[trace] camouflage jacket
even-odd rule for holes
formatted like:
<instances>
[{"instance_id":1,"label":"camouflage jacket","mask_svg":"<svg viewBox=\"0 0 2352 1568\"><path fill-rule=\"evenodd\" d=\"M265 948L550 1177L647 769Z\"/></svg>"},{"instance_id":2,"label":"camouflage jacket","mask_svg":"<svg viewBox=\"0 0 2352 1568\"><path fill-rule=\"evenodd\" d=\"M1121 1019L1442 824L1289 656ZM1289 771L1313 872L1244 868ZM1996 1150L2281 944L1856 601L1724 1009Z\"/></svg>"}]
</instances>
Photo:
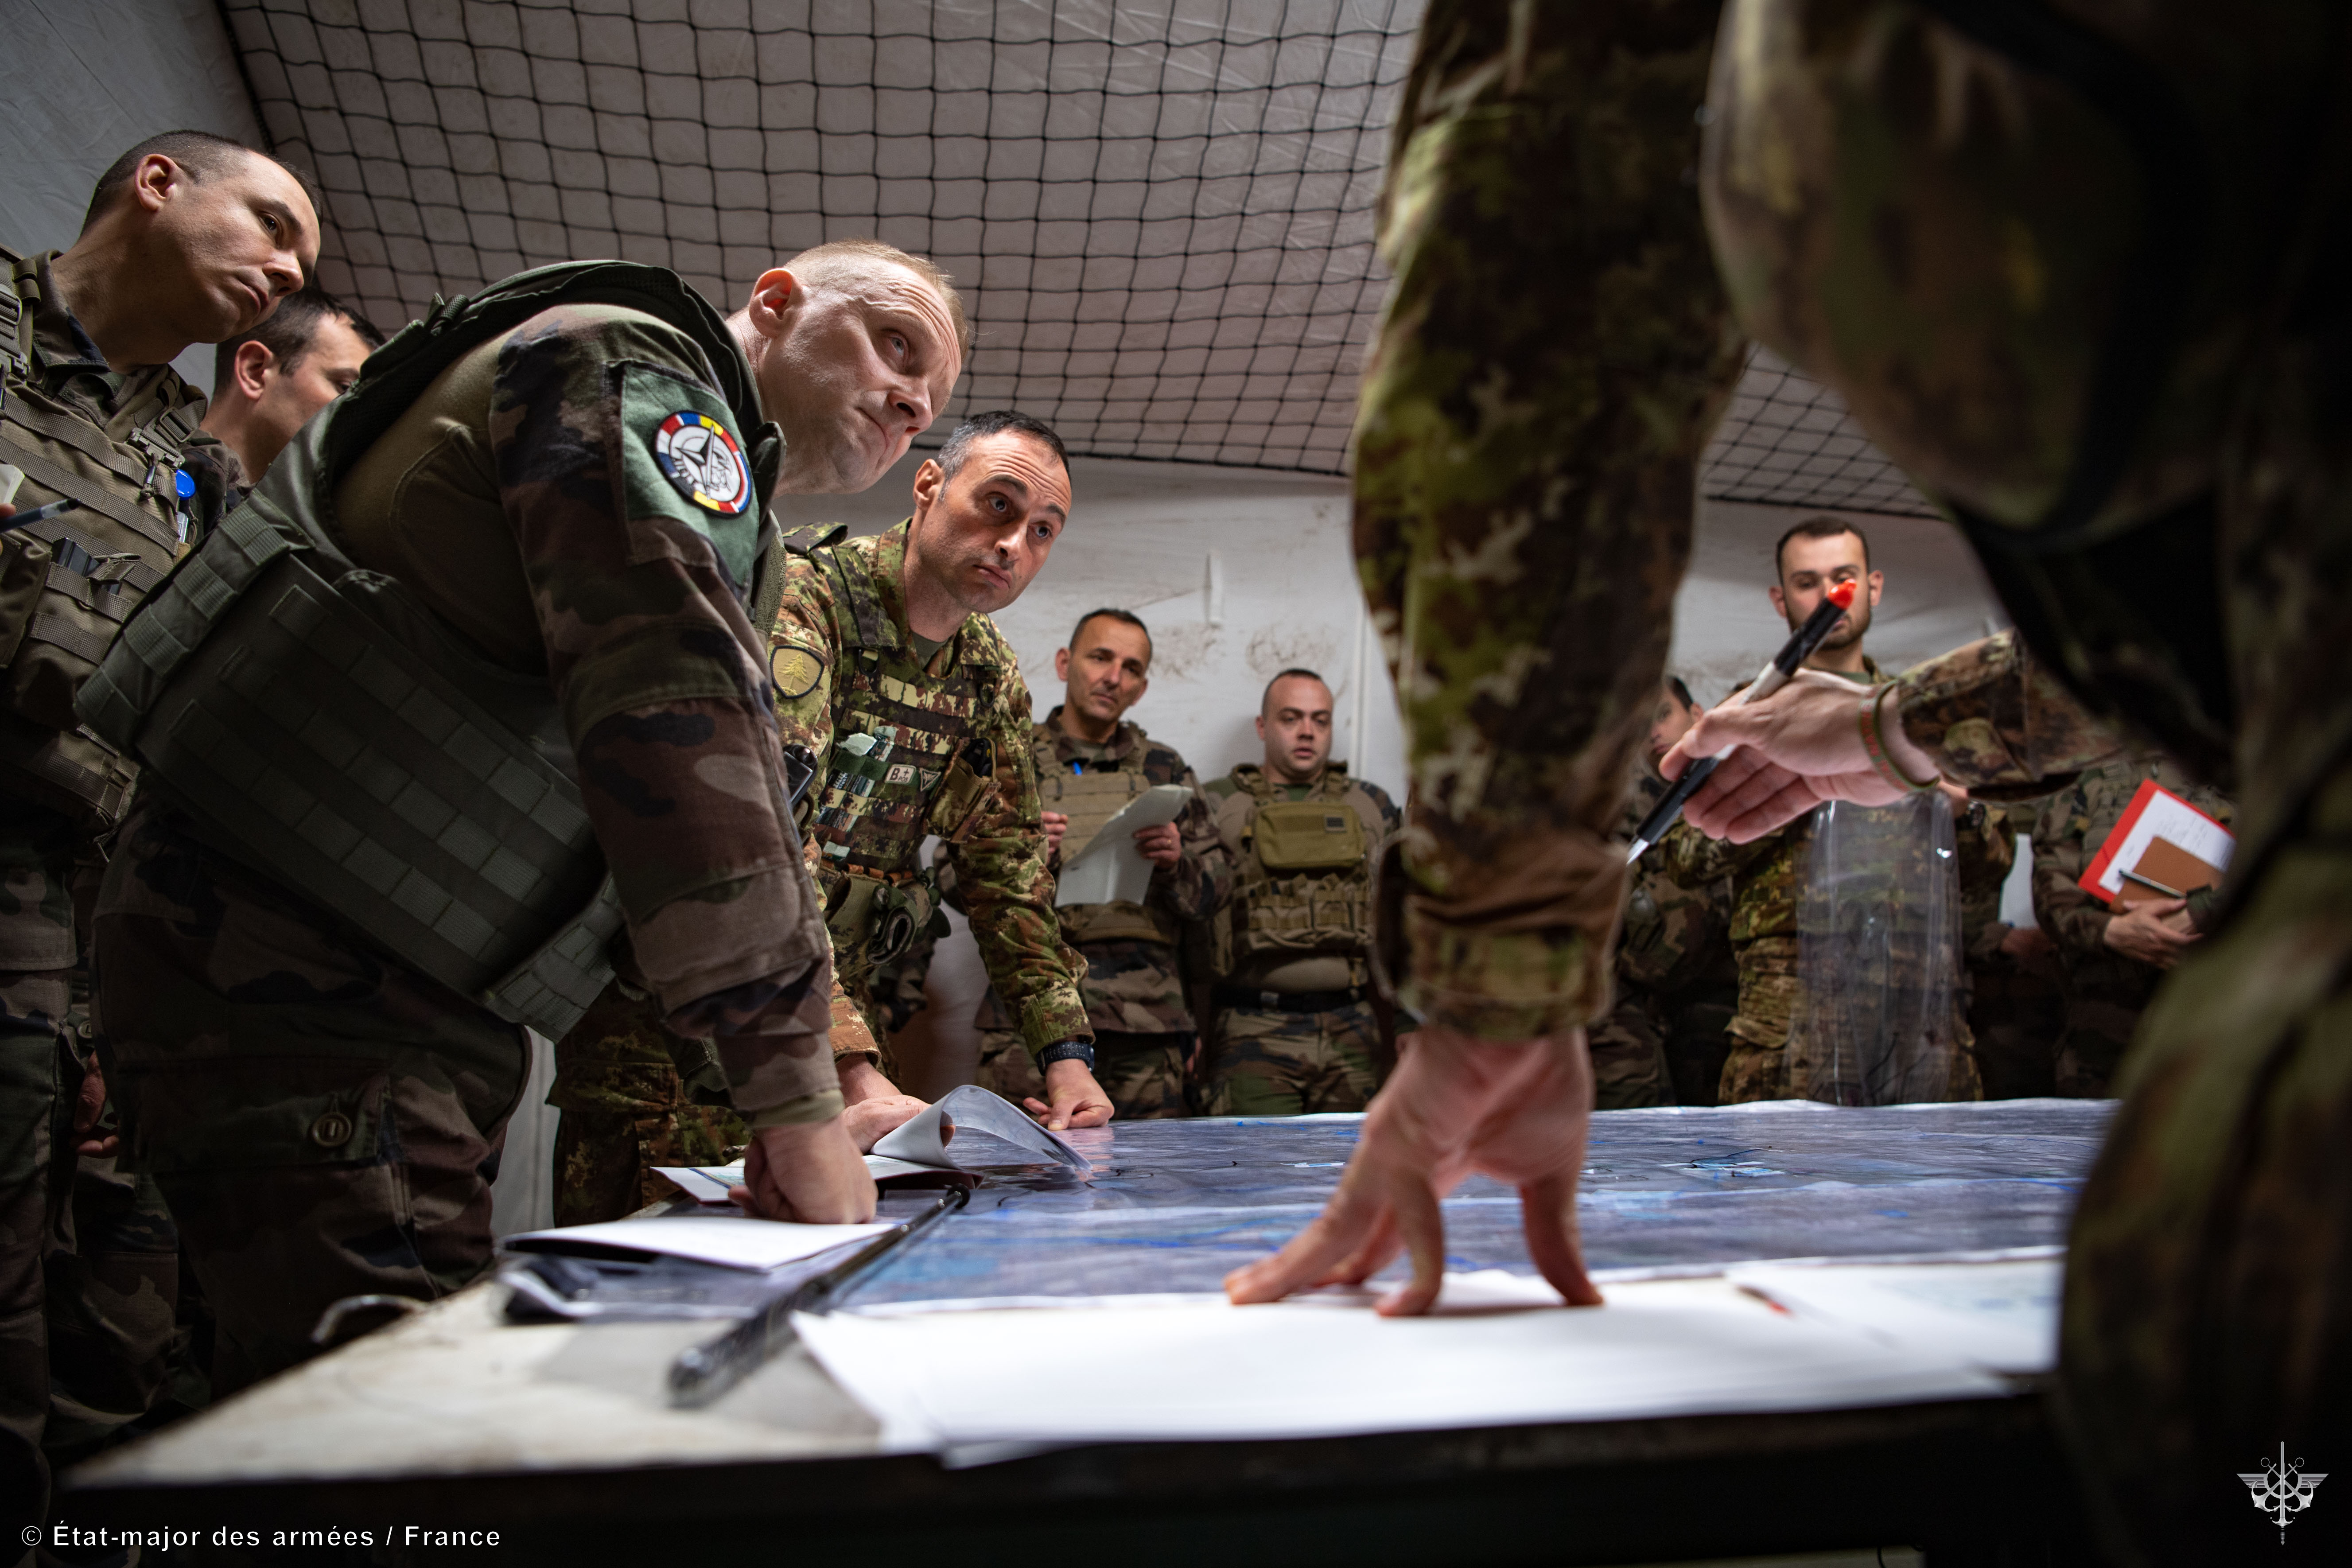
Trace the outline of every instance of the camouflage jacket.
<instances>
[{"instance_id":1,"label":"camouflage jacket","mask_svg":"<svg viewBox=\"0 0 2352 1568\"><path fill-rule=\"evenodd\" d=\"M1685 886L1668 875L1666 841L1700 838L1696 830L1679 819L1668 828L1663 841L1634 864L1628 879L1625 912L1616 955L1616 977L1622 993L1669 997L1694 985L1737 984L1737 963L1730 946L1728 919L1733 903L1731 881L1727 877ZM1628 843L1666 789L1664 782L1644 769L1637 774L1620 824L1619 837Z\"/></svg>"},{"instance_id":2,"label":"camouflage jacket","mask_svg":"<svg viewBox=\"0 0 2352 1568\"><path fill-rule=\"evenodd\" d=\"M877 885L919 909L927 930L937 894L919 860L924 838L940 837L992 982L1033 1052L1064 1040L1092 1038L1077 979L1085 961L1059 937L1030 749L1031 703L1013 651L989 617L973 615L926 665L916 662L901 584L909 521L879 536L842 541L790 555L770 650L783 742L805 747L821 769L801 805L809 864L834 916ZM871 963L843 959L849 988L861 994ZM869 1042L836 1038L835 1056L875 1048ZM845 939L838 918L833 927L836 952Z\"/></svg>"},{"instance_id":3,"label":"camouflage jacket","mask_svg":"<svg viewBox=\"0 0 2352 1568\"><path fill-rule=\"evenodd\" d=\"M1206 921L1223 906L1234 883L1233 859L1217 833L1197 778L1177 752L1150 739L1139 724L1122 721L1109 742L1098 745L1068 736L1061 725L1059 705L1031 731L1031 752L1041 783L1057 773L1126 771L1139 773L1150 785L1181 784L1194 795L1176 822L1183 847L1175 868L1155 869L1148 901L1153 910L1180 923ZM1095 1030L1133 1033L1187 1032L1196 1027L1184 994L1179 943L1114 935L1101 940L1071 941L1087 963L1081 987L1089 1023ZM973 1020L983 1030L1013 1026L992 988Z\"/></svg>"},{"instance_id":4,"label":"camouflage jacket","mask_svg":"<svg viewBox=\"0 0 2352 1568\"><path fill-rule=\"evenodd\" d=\"M2038 922L2058 946L2071 991L2095 992L2104 1000L2133 1007L2145 1006L2163 972L2108 948L2103 940L2113 911L2105 900L2081 888L2079 881L2145 780L2151 780L2227 826L2234 817L2233 804L2215 790L2192 781L2176 762L2152 755L2112 760L2086 770L2071 786L2048 799L2032 826L2033 892ZM2190 895L2189 914L2200 931L2211 922L2219 897L2210 888Z\"/></svg>"},{"instance_id":5,"label":"camouflage jacket","mask_svg":"<svg viewBox=\"0 0 2352 1568\"><path fill-rule=\"evenodd\" d=\"M1742 846L1690 833L1672 836L1643 859L1659 857L1664 875L1680 883L1701 886L1727 875L1734 885L1728 935L1740 962L1740 1008L1731 1032L1751 1044L1774 1047L1787 1039L1800 942L1799 908L1802 898L1811 824L1808 816ZM1984 804L1972 801L1955 819L1963 949L1998 921L2000 888L2014 859L2014 838ZM1874 661L1865 658L1865 673L1874 683L1888 679Z\"/></svg>"}]
</instances>

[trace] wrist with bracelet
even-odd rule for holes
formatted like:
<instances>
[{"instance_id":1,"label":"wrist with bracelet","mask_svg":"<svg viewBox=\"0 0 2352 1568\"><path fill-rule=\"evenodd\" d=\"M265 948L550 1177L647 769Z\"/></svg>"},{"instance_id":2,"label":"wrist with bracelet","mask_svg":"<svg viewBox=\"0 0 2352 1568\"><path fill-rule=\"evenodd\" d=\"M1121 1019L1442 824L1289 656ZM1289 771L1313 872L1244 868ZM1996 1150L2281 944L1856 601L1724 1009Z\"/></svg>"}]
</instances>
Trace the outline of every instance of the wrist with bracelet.
<instances>
[{"instance_id":1,"label":"wrist with bracelet","mask_svg":"<svg viewBox=\"0 0 2352 1568\"><path fill-rule=\"evenodd\" d=\"M1882 727L1882 706L1886 697L1897 689L1896 683L1889 683L1860 697L1857 721L1864 748L1874 770L1884 779L1909 795L1922 794L1936 787L1941 781L1941 773L1934 773L1923 782L1909 778L1888 752Z\"/></svg>"},{"instance_id":2,"label":"wrist with bracelet","mask_svg":"<svg viewBox=\"0 0 2352 1568\"><path fill-rule=\"evenodd\" d=\"M1061 1041L1047 1047L1038 1054L1037 1062L1040 1070L1058 1061L1074 1060L1081 1062L1090 1073L1094 1070L1096 1056L1095 1047L1091 1043L1072 1039Z\"/></svg>"}]
</instances>

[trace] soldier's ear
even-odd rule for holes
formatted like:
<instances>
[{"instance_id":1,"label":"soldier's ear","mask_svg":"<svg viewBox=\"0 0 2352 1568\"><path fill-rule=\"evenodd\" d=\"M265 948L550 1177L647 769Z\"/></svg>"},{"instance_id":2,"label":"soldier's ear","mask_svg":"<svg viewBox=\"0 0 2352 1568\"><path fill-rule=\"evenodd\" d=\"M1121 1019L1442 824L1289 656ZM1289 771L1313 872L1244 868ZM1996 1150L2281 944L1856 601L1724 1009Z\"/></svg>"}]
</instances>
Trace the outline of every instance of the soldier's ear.
<instances>
[{"instance_id":1,"label":"soldier's ear","mask_svg":"<svg viewBox=\"0 0 2352 1568\"><path fill-rule=\"evenodd\" d=\"M1055 679L1065 681L1068 679L1071 658L1070 649L1066 647L1056 649L1054 662Z\"/></svg>"},{"instance_id":2,"label":"soldier's ear","mask_svg":"<svg viewBox=\"0 0 2352 1568\"><path fill-rule=\"evenodd\" d=\"M754 284L744 312L753 327L763 337L773 339L783 334L793 314L797 310L803 289L793 274L784 268L773 268L763 273Z\"/></svg>"}]
</instances>

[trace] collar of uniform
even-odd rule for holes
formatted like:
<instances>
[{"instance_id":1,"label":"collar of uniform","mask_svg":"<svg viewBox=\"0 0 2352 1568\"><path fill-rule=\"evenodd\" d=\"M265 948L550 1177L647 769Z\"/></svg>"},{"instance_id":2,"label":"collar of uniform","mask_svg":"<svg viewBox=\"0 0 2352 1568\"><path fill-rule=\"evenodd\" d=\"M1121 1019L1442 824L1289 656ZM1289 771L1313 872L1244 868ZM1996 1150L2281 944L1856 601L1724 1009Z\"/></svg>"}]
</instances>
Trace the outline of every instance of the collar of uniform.
<instances>
[{"instance_id":1,"label":"collar of uniform","mask_svg":"<svg viewBox=\"0 0 2352 1568\"><path fill-rule=\"evenodd\" d=\"M1139 749L1145 738L1145 732L1135 722L1121 721L1109 742L1101 744L1081 742L1068 735L1060 723L1066 704L1056 704L1040 723L1039 729L1046 733L1057 762L1065 766L1080 758L1079 747L1086 746L1092 754L1085 760L1123 763Z\"/></svg>"},{"instance_id":2,"label":"collar of uniform","mask_svg":"<svg viewBox=\"0 0 2352 1568\"><path fill-rule=\"evenodd\" d=\"M906 605L903 579L908 541L913 520L911 516L877 537L844 541L835 550L864 554L876 605L880 612L875 644L912 657L915 651ZM1005 662L996 654L997 640L977 633L987 618L971 613L945 644L950 665L959 661L972 665L992 665Z\"/></svg>"},{"instance_id":3,"label":"collar of uniform","mask_svg":"<svg viewBox=\"0 0 2352 1568\"><path fill-rule=\"evenodd\" d=\"M1329 761L1316 779L1304 786L1273 779L1260 764L1240 763L1232 768L1231 776L1241 789L1255 795L1265 795L1296 787L1302 787L1308 791L1307 799L1319 795L1335 796L1344 792L1347 783L1346 763Z\"/></svg>"},{"instance_id":4,"label":"collar of uniform","mask_svg":"<svg viewBox=\"0 0 2352 1568\"><path fill-rule=\"evenodd\" d=\"M51 251L35 258L37 304L32 313L34 351L41 380L52 386L79 375L91 375L102 379L110 395L119 388L123 379L110 369L100 350L69 309L63 302L52 275L52 262L60 252Z\"/></svg>"}]
</instances>

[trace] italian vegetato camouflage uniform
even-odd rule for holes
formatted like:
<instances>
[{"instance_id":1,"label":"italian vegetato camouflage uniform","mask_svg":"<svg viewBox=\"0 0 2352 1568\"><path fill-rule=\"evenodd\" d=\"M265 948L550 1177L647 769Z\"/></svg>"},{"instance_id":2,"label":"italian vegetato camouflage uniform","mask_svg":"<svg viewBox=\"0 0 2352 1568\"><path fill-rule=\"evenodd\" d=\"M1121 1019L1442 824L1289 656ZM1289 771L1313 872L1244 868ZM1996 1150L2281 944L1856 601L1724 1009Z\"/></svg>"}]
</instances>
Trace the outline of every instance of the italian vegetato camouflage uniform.
<instances>
[{"instance_id":1,"label":"italian vegetato camouflage uniform","mask_svg":"<svg viewBox=\"0 0 2352 1568\"><path fill-rule=\"evenodd\" d=\"M1664 874L1680 883L1703 885L1727 876L1734 887L1729 934L1738 970L1738 1005L1728 1028L1732 1043L1718 1084L1719 1103L1806 1097L1813 1079L1814 1054L1800 1037L1804 999L1800 982L1801 947L1800 909L1804 894L1811 835L1811 819L1801 818L1742 846L1688 832L1662 843L1643 858L1658 857ZM1973 802L1955 820L1962 942L1997 919L2000 889L2014 858L2014 842L1983 805ZM1945 1047L1958 1052L1943 1071L1928 1074L1953 1087L1952 1099L1980 1099L1980 1087L1958 974L1953 975L1954 1016ZM1865 659L1866 678L1875 684L1886 679L1874 662Z\"/></svg>"},{"instance_id":2,"label":"italian vegetato camouflage uniform","mask_svg":"<svg viewBox=\"0 0 2352 1568\"><path fill-rule=\"evenodd\" d=\"M880 1022L869 993L874 972L944 923L936 879L919 861L922 841L938 835L995 994L1032 1057L1054 1043L1093 1038L1078 982L1085 960L1062 939L1046 865L1035 771L1030 757L1031 706L1013 653L989 616L974 615L924 659L908 626L902 582L909 521L877 537L831 541L807 531L789 539L788 565L770 650L783 740L818 759L819 773L800 806L810 865L824 900L842 996ZM837 1029L834 1055L881 1055L876 1036Z\"/></svg>"},{"instance_id":3,"label":"italian vegetato camouflage uniform","mask_svg":"<svg viewBox=\"0 0 2352 1568\"><path fill-rule=\"evenodd\" d=\"M1402 819L1392 801L1378 785L1349 776L1344 763L1333 762L1312 785L1279 785L1255 764L1243 764L1208 785L1215 827L1236 868L1232 895L1211 923L1208 963L1215 1015L1208 1043L1206 1108L1209 1114L1254 1116L1360 1110L1393 1065L1370 983L1371 866Z\"/></svg>"},{"instance_id":4,"label":"italian vegetato camouflage uniform","mask_svg":"<svg viewBox=\"0 0 2352 1568\"><path fill-rule=\"evenodd\" d=\"M80 510L0 534L0 1488L16 1506L37 1509L47 1484L37 1449L46 1438L60 1461L75 1458L149 1408L161 1390L177 1292L176 1237L156 1192L110 1157L76 1156L73 1113L91 1048L84 1011L88 925L102 839L121 812L133 770L77 726L72 698L123 617L172 564L181 532L212 514L177 502L175 467L210 473L197 452L222 450L197 429L204 400L166 364L115 373L55 289L50 254L22 258L0 249L0 459L25 476L12 500L20 511L70 498Z\"/></svg>"},{"instance_id":5,"label":"italian vegetato camouflage uniform","mask_svg":"<svg viewBox=\"0 0 2352 1568\"><path fill-rule=\"evenodd\" d=\"M1402 100L1381 241L1397 279L1365 377L1356 460L1359 553L1405 704L1414 785L1409 989L1433 1017L1499 1039L1588 1021L1599 1008L1618 881L1602 847L1664 653L1669 604L1685 557L1692 468L1739 354L1699 217L1703 199L1738 313L1762 341L1833 386L1885 450L1957 515L2021 631L1908 672L1889 704L1948 775L1980 797L2039 798L2116 749L2094 716L2121 724L2240 803L2223 919L2158 992L2123 1071L2124 1102L2075 1216L2058 1400L2079 1462L2131 1560L2241 1562L2278 1543L2235 1475L2277 1451L2340 1472L2352 1450L2352 1300L2340 1263L2352 1238L2352 407L2337 389L2352 347L2339 262L2347 228L2341 6L1821 5L1781 0L1600 6L1435 0ZM2352 1513L2321 1493L2287 1531L2310 1561L2343 1560ZM1720 10L1724 37L1703 156L1693 112Z\"/></svg>"},{"instance_id":6,"label":"italian vegetato camouflage uniform","mask_svg":"<svg viewBox=\"0 0 2352 1568\"><path fill-rule=\"evenodd\" d=\"M1121 1120L1185 1116L1185 1067L1197 1036L1180 962L1185 923L1206 921L1223 905L1233 884L1233 864L1192 770L1173 749L1150 740L1139 725L1123 721L1107 743L1083 742L1064 731L1058 705L1030 734L1043 809L1063 812L1072 819L1059 858L1065 864L1084 849L1101 822L1136 795L1161 784L1183 785L1194 795L1176 821L1182 851L1173 869L1155 868L1146 903L1058 908L1063 937L1085 960L1081 990L1097 1046L1096 1076ZM1018 1104L1025 1095L1044 1099L1044 1079L992 989L974 1018L982 1033L978 1083Z\"/></svg>"},{"instance_id":7,"label":"italian vegetato camouflage uniform","mask_svg":"<svg viewBox=\"0 0 2352 1568\"><path fill-rule=\"evenodd\" d=\"M2233 805L2218 792L2195 781L2168 758L2115 760L2087 771L2070 787L2046 801L2032 829L2034 900L2041 924L2058 947L2065 975L2064 1029L2056 1056L2056 1093L2077 1097L2105 1097L2137 1023L2165 972L2105 946L2104 936L2113 912L2105 900L2084 890L2078 882L2145 781L2152 781L2227 826L2235 816ZM2218 889L2192 892L2186 914L2200 933L2212 927L2219 911Z\"/></svg>"},{"instance_id":8,"label":"italian vegetato camouflage uniform","mask_svg":"<svg viewBox=\"0 0 2352 1568\"><path fill-rule=\"evenodd\" d=\"M784 804L764 650L745 614L780 441L725 322L670 273L606 262L528 273L414 325L372 359L361 384L307 429L146 611L200 640L189 663L164 674L157 720L137 732L150 784L108 871L96 924L98 1017L131 1145L163 1186L218 1322L215 1382L232 1389L312 1354L307 1336L326 1304L362 1291L435 1298L474 1279L490 1262L489 1187L527 1067L523 1016L556 1034L592 997L605 934L626 982L659 998L670 1028L709 1038L737 1109L756 1124L822 1121L841 1107L825 1046L829 967L821 922ZM522 938L451 901L430 929L397 923L430 888L469 889L467 866L559 931L507 976L499 942ZM197 633L180 581L236 581L263 584ZM444 982L448 951L481 953L488 978ZM236 817L245 801L294 816L274 841L265 820ZM315 847L315 877L265 868ZM112 689L135 694L146 680L127 662ZM269 626L315 639L278 653ZM346 616L351 595L380 607Z\"/></svg>"},{"instance_id":9,"label":"italian vegetato camouflage uniform","mask_svg":"<svg viewBox=\"0 0 2352 1568\"><path fill-rule=\"evenodd\" d=\"M1739 973L1727 935L1732 890L1727 877L1689 888L1670 879L1663 852L1654 848L1632 868L1616 958L1616 998L1609 1015L1587 1029L1599 1110L1681 1103L1713 1105L1729 1044L1726 1032L1736 1012ZM1628 844L1665 789L1646 769L1638 774L1618 830ZM1679 820L1667 829L1667 838L1696 833Z\"/></svg>"}]
</instances>

